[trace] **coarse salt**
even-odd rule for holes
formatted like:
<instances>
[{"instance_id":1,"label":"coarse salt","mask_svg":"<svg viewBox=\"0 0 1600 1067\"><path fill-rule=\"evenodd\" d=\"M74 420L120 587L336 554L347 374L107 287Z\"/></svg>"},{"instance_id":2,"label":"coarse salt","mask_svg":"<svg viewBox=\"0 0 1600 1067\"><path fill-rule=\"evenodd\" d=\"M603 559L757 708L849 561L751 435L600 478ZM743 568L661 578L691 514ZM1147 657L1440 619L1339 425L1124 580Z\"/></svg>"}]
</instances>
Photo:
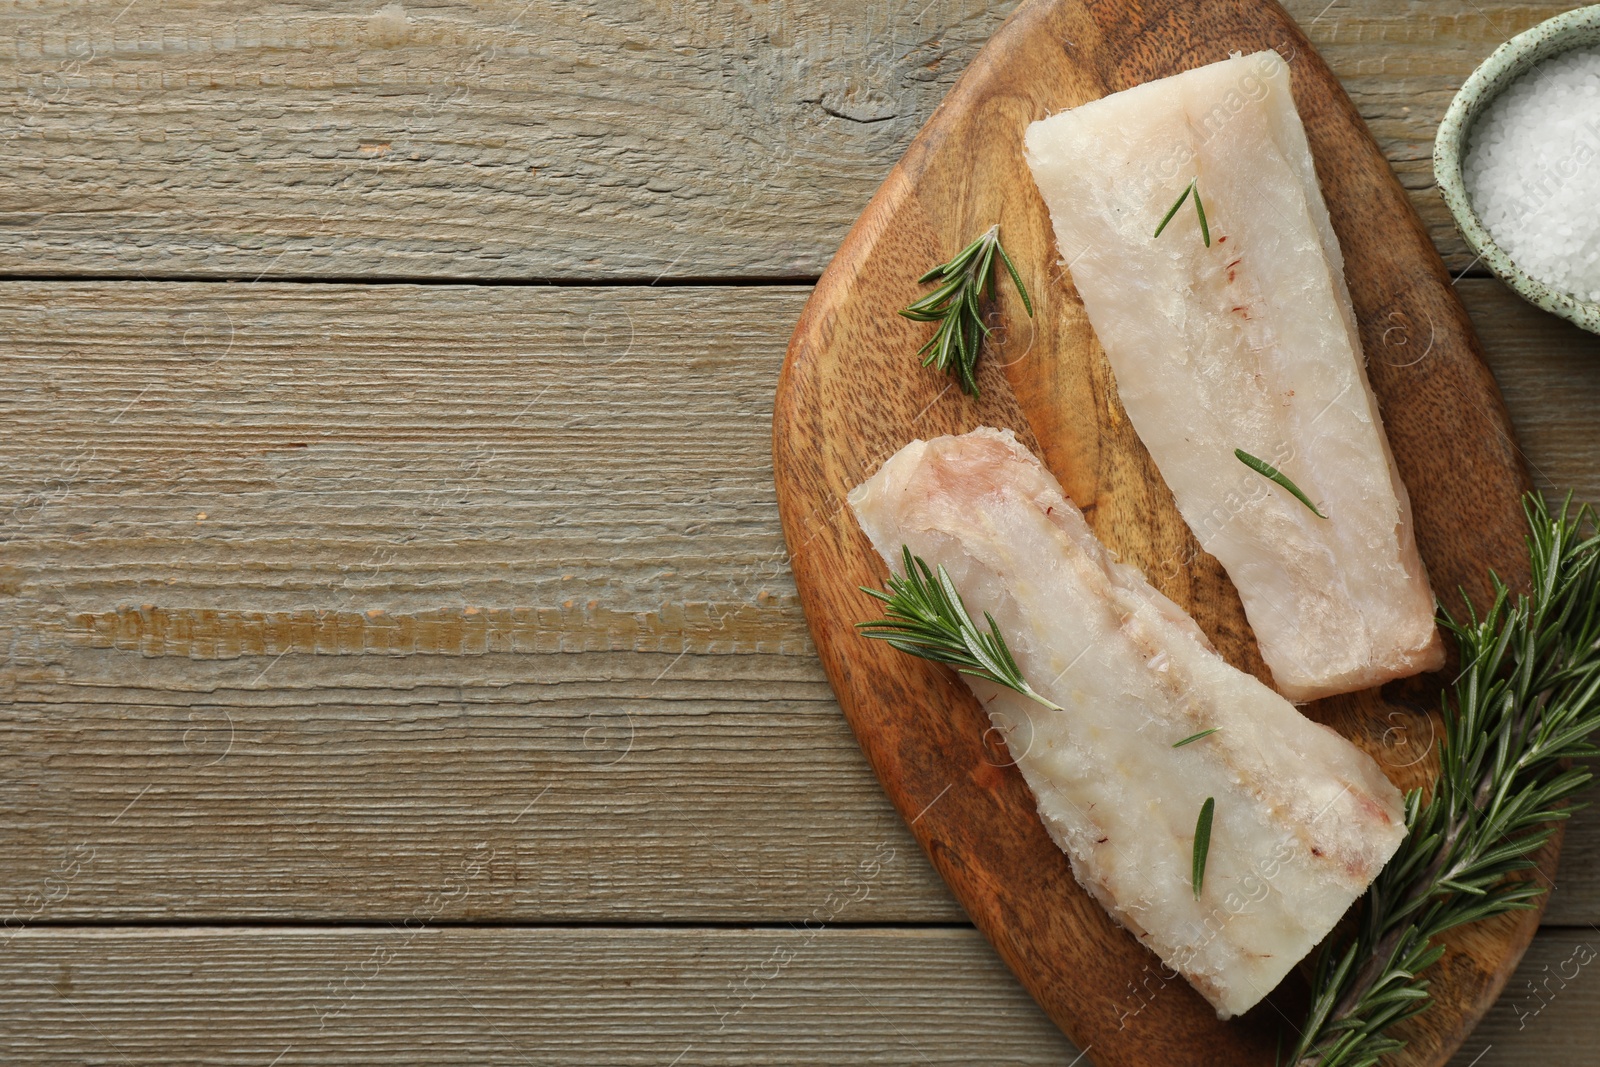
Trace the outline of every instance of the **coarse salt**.
<instances>
[{"instance_id":1,"label":"coarse salt","mask_svg":"<svg viewBox=\"0 0 1600 1067\"><path fill-rule=\"evenodd\" d=\"M1465 188L1480 221L1503 251L1530 276L1582 300L1600 302L1600 217L1595 210L1600 188L1600 50L1580 49L1549 58L1512 83L1483 111L1471 129L1463 167Z\"/></svg>"}]
</instances>

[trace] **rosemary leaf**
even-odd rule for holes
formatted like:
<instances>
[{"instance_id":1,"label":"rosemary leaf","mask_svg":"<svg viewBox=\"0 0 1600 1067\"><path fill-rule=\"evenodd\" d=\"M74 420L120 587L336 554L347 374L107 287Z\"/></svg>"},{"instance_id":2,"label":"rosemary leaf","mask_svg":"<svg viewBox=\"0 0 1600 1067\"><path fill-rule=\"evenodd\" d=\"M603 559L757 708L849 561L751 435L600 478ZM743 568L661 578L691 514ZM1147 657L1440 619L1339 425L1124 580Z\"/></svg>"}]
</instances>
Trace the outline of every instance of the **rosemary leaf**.
<instances>
[{"instance_id":1,"label":"rosemary leaf","mask_svg":"<svg viewBox=\"0 0 1600 1067\"><path fill-rule=\"evenodd\" d=\"M1178 198L1162 218L1153 234L1153 238L1159 238L1164 230L1185 202L1192 196L1200 230L1205 247L1211 247L1211 240L1208 221L1198 187L1198 179L1194 178L1184 189Z\"/></svg>"},{"instance_id":2,"label":"rosemary leaf","mask_svg":"<svg viewBox=\"0 0 1600 1067\"><path fill-rule=\"evenodd\" d=\"M1198 817L1194 836L1192 864L1192 879L1194 896L1197 900L1201 895L1209 848L1215 804L1214 797L1208 797L1203 804Z\"/></svg>"},{"instance_id":3,"label":"rosemary leaf","mask_svg":"<svg viewBox=\"0 0 1600 1067\"><path fill-rule=\"evenodd\" d=\"M993 247L998 253L1021 298L1028 316L1032 318L1033 310L1029 296L1016 267L997 239Z\"/></svg>"},{"instance_id":4,"label":"rosemary leaf","mask_svg":"<svg viewBox=\"0 0 1600 1067\"><path fill-rule=\"evenodd\" d=\"M1183 747L1218 732L1219 728L1212 728L1193 734L1175 743L1170 747L1175 748Z\"/></svg>"},{"instance_id":5,"label":"rosemary leaf","mask_svg":"<svg viewBox=\"0 0 1600 1067\"><path fill-rule=\"evenodd\" d=\"M1235 449L1235 456L1249 468L1281 486L1289 492L1319 518L1327 518L1295 483L1275 467L1241 449Z\"/></svg>"},{"instance_id":6,"label":"rosemary leaf","mask_svg":"<svg viewBox=\"0 0 1600 1067\"><path fill-rule=\"evenodd\" d=\"M889 576L884 591L861 587L862 591L884 603L885 619L855 624L864 636L883 640L900 651L954 667L958 671L1008 687L1053 710L1062 710L1028 686L992 616L985 614L988 632L978 630L942 564L935 570L903 545L903 577Z\"/></svg>"},{"instance_id":7,"label":"rosemary leaf","mask_svg":"<svg viewBox=\"0 0 1600 1067\"><path fill-rule=\"evenodd\" d=\"M1309 1014L1290 1060L1298 1067L1370 1067L1405 1046L1387 1030L1428 1009L1427 971L1444 953L1438 937L1454 927L1533 906L1545 887L1517 874L1532 867L1531 857L1549 838L1554 821L1566 818L1593 775L1579 762L1600 755L1588 736L1600 726L1600 537L1593 508L1572 508L1571 496L1553 516L1541 497L1531 493L1524 499L1532 577L1530 593L1516 596L1491 572L1494 596L1481 615L1469 601L1464 620L1441 610L1441 625L1458 641L1462 670L1441 701L1444 732L1439 744L1440 772L1425 803L1419 790L1405 797L1407 837L1357 905L1352 937L1325 945L1316 961Z\"/></svg>"},{"instance_id":8,"label":"rosemary leaf","mask_svg":"<svg viewBox=\"0 0 1600 1067\"><path fill-rule=\"evenodd\" d=\"M1032 303L1015 265L999 243L997 223L946 263L933 267L918 279L919 285L938 280L938 287L899 312L913 321L939 323L937 329L918 351L923 366L932 366L956 377L964 392L974 396L979 395L976 367L984 339L992 333L982 318L981 301L992 294L994 286L994 261L997 254L1017 289L1029 317L1033 315Z\"/></svg>"},{"instance_id":9,"label":"rosemary leaf","mask_svg":"<svg viewBox=\"0 0 1600 1067\"><path fill-rule=\"evenodd\" d=\"M1153 238L1159 238L1166 227L1192 193L1197 189L1197 179L1192 179L1179 197L1164 215L1153 234Z\"/></svg>"}]
</instances>

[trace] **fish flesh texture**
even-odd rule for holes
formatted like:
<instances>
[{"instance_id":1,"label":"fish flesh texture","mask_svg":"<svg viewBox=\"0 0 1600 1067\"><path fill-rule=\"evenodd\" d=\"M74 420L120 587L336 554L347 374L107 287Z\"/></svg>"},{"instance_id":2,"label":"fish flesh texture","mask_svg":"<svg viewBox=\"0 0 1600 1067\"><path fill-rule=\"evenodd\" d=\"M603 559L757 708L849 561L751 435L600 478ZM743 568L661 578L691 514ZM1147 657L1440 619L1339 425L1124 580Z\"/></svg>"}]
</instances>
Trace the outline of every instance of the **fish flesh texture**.
<instances>
[{"instance_id":1,"label":"fish flesh texture","mask_svg":"<svg viewBox=\"0 0 1600 1067\"><path fill-rule=\"evenodd\" d=\"M1201 546L1221 562L1233 582L1278 689L1295 701L1352 691L1442 666L1444 651L1434 620L1434 600L1414 539L1410 503L1392 456L1370 385L1337 243L1290 90L1289 69L1275 51L1233 58L1129 89L1031 124L1026 133L1027 160L1052 217L1058 248L1114 373L1121 402ZM1240 460L1238 449L1291 479L1326 519ZM1193 181L1194 189L1156 238L1154 230ZM1205 231L1193 203L1204 205Z\"/></svg>"},{"instance_id":2,"label":"fish flesh texture","mask_svg":"<svg viewBox=\"0 0 1600 1067\"><path fill-rule=\"evenodd\" d=\"M897 570L903 548L946 570L974 619L991 614L1030 687L1062 709L1053 711L1008 688L963 675L1005 738L1011 756L1034 794L1044 826L1069 857L1076 879L1115 917L1227 1018L1249 1009L1325 936L1395 851L1404 836L1402 798L1371 757L1332 730L1309 720L1268 686L1225 662L1188 615L1102 545L1051 474L1007 431L983 428L961 436L912 441L848 497L874 548ZM1201 894L1192 888L1193 840L1205 799L1216 799ZM1179 748L1174 743L1208 729L1216 731Z\"/></svg>"}]
</instances>

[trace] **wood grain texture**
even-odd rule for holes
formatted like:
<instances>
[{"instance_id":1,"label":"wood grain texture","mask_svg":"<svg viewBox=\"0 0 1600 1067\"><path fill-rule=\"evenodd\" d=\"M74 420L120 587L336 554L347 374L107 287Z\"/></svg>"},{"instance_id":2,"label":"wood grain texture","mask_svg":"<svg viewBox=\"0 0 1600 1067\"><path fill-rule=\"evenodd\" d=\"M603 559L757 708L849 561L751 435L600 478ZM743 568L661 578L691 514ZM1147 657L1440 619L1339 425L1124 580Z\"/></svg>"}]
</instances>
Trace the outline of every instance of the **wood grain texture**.
<instances>
[{"instance_id":1,"label":"wood grain texture","mask_svg":"<svg viewBox=\"0 0 1600 1067\"><path fill-rule=\"evenodd\" d=\"M1593 1006L1600 997L1600 967L1595 966L1600 939L1592 925L1575 929L1555 928L1542 929L1497 1002L1450 1062L1450 1067L1520 1067L1524 1065L1584 1065L1596 1063L1597 1025Z\"/></svg>"},{"instance_id":2,"label":"wood grain texture","mask_svg":"<svg viewBox=\"0 0 1600 1067\"><path fill-rule=\"evenodd\" d=\"M418 926L392 930L302 930L26 931L4 946L7 996L0 998L0 1060L37 1066L200 1064L244 1067L415 1063L469 1067L598 1064L637 1067L701 1065L996 1064L1063 1066L1076 1055L971 929L855 930L822 927L767 930L485 930Z\"/></svg>"},{"instance_id":3,"label":"wood grain texture","mask_svg":"<svg viewBox=\"0 0 1600 1067\"><path fill-rule=\"evenodd\" d=\"M0 785L0 920L404 919L473 842L489 839L499 856L462 915L483 921L802 921L884 841L899 851L851 914L857 921L957 921L963 917L871 777L817 664L791 580L770 482L769 391L809 288L634 289L11 283L0 286L0 419L16 431L0 437L0 725L13 756ZM1600 500L1600 448L1588 413L1600 406L1600 340L1526 306L1493 281L1461 282L1533 470ZM1548 918L1600 923L1600 809L1574 823ZM62 895L57 874L79 845L96 850Z\"/></svg>"},{"instance_id":4,"label":"wood grain texture","mask_svg":"<svg viewBox=\"0 0 1600 1067\"><path fill-rule=\"evenodd\" d=\"M1600 501L1600 440L1593 413L1600 410L1600 338L1530 305L1495 280L1464 279L1456 284L1469 310L1518 433L1523 458L1538 485L1549 494L1563 494L1570 489L1582 500ZM1412 347L1426 349L1432 330L1418 330L1408 339Z\"/></svg>"},{"instance_id":5,"label":"wood grain texture","mask_svg":"<svg viewBox=\"0 0 1600 1067\"><path fill-rule=\"evenodd\" d=\"M307 1L273 6L183 0L142 9L124 4L19 6L0 12L0 86L14 101L5 249L34 271L175 274L624 278L816 275L877 182L1008 8L985 0L894 0L862 6L839 0L715 3L705 0L651 0L625 5L554 0L436 0L335 10Z\"/></svg>"},{"instance_id":6,"label":"wood grain texture","mask_svg":"<svg viewBox=\"0 0 1600 1067\"><path fill-rule=\"evenodd\" d=\"M876 187L980 45L1013 7L1009 0L789 0L785 3L652 0L622 7L585 0L437 0L337 10L303 0L263 8L243 1L173 0L160 5L49 0L0 7L0 130L6 135L0 245L12 272L119 276L595 278L817 276ZM1471 261L1433 188L1429 159L1433 130L1455 88L1496 44L1565 5L1453 0L1294 0L1289 9L1342 78L1455 270Z\"/></svg>"},{"instance_id":7,"label":"wood grain texture","mask_svg":"<svg viewBox=\"0 0 1600 1067\"><path fill-rule=\"evenodd\" d=\"M12 283L0 287L0 415L9 430L0 440L0 723L11 755L0 788L8 828L0 837L0 918L404 918L442 871L484 840L500 857L461 919L781 921L806 917L886 840L903 856L851 912L855 921L959 919L863 766L813 657L785 562L770 478L770 399L787 326L799 312L804 290L634 290ZM94 853L65 887L53 877L80 846Z\"/></svg>"},{"instance_id":8,"label":"wood grain texture","mask_svg":"<svg viewBox=\"0 0 1600 1067\"><path fill-rule=\"evenodd\" d=\"M1529 484L1500 398L1448 274L1398 184L1337 82L1287 16L1271 5L1176 3L1123 4L1042 0L1021 7L983 50L875 196L823 276L791 341L773 420L780 507L799 591L820 656L871 765L952 891L1048 1014L1101 1064L1271 1062L1280 1017L1300 1013L1293 981L1278 992L1284 1000L1226 1025L1182 982L1131 1025L1104 991L1155 972L1160 962L1077 885L1065 857L1045 833L1020 773L985 750L987 716L952 672L858 637L862 587L881 584L885 569L842 503L846 494L906 441L988 425L1014 428L1058 476L1104 542L1190 612L1229 661L1268 680L1237 598L1220 566L1198 548L1116 399L1114 382L1050 236L1049 220L1024 163L1021 139L1030 120L1239 51L1274 48L1290 60L1294 92L1340 244L1372 381L1416 519L1417 542L1435 587L1459 611L1458 589L1484 599L1491 567L1515 586L1527 580L1520 495ZM945 379L908 366L927 329L894 316L920 293L915 276L997 221L1037 303L1031 322L1008 288L996 311L1005 331L985 365L983 398L966 398ZM1493 999L1538 925L1533 911L1454 932L1456 966L1433 981L1431 1011L1405 1026L1407 1064L1442 1064ZM1430 774L1431 748L1409 740L1427 726L1439 678L1412 679L1310 705L1307 712L1368 749L1403 788L1418 785ZM1425 325L1433 344L1423 359L1401 339ZM1539 858L1541 871L1554 873L1558 839Z\"/></svg>"},{"instance_id":9,"label":"wood grain texture","mask_svg":"<svg viewBox=\"0 0 1600 1067\"><path fill-rule=\"evenodd\" d=\"M7 995L0 999L0 1059L42 1067L203 1063L223 1067L420 1063L478 1067L594 1063L664 1067L669 1064L818 1065L844 1064L1054 1067L1083 1062L972 929L578 930L493 930L415 925L396 930L242 928L150 930L30 929L4 943ZM1600 993L1599 940L1591 929L1542 931L1502 997L1450 1067L1592 1064L1597 1031L1591 1004ZM465 878L459 892L476 892Z\"/></svg>"}]
</instances>

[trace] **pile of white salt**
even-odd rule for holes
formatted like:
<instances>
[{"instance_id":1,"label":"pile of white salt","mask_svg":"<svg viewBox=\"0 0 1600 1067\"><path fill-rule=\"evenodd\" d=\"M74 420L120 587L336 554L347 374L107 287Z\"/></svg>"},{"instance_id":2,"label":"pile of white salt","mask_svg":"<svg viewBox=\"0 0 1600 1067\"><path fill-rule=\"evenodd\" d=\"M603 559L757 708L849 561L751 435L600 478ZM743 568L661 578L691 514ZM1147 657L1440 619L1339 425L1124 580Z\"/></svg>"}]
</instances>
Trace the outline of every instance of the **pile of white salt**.
<instances>
[{"instance_id":1,"label":"pile of white salt","mask_svg":"<svg viewBox=\"0 0 1600 1067\"><path fill-rule=\"evenodd\" d=\"M1496 243L1529 275L1585 301L1600 301L1600 156L1600 50L1576 50L1547 59L1513 83L1481 113L1471 130L1462 170L1466 191L1479 218Z\"/></svg>"}]
</instances>

